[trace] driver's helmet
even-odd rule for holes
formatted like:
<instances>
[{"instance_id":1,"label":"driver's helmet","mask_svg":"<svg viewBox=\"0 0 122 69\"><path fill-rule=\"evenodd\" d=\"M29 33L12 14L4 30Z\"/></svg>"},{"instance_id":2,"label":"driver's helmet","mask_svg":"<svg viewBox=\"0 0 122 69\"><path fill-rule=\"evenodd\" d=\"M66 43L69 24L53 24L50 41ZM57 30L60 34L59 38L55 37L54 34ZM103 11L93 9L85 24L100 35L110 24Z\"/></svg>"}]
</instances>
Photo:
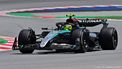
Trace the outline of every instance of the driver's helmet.
<instances>
[{"instance_id":1,"label":"driver's helmet","mask_svg":"<svg viewBox=\"0 0 122 69\"><path fill-rule=\"evenodd\" d=\"M72 25L65 25L63 28L63 30L70 30L71 32L72 28Z\"/></svg>"}]
</instances>

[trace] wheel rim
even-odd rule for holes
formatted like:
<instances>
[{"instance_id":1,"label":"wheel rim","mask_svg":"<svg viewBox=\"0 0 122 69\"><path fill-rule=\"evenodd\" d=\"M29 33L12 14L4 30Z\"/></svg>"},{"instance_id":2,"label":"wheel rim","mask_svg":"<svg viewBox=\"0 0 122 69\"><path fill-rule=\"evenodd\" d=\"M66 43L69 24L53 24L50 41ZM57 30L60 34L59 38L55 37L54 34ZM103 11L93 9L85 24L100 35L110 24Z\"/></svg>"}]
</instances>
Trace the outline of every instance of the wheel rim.
<instances>
[{"instance_id":1,"label":"wheel rim","mask_svg":"<svg viewBox=\"0 0 122 69\"><path fill-rule=\"evenodd\" d=\"M86 39L87 38L83 37L83 46L86 47L87 46Z\"/></svg>"},{"instance_id":2,"label":"wheel rim","mask_svg":"<svg viewBox=\"0 0 122 69\"><path fill-rule=\"evenodd\" d=\"M116 47L118 42L117 32L116 30L113 34L113 37L112 38L114 47Z\"/></svg>"},{"instance_id":3,"label":"wheel rim","mask_svg":"<svg viewBox=\"0 0 122 69\"><path fill-rule=\"evenodd\" d=\"M83 33L83 37L79 38L81 39L81 43L83 44L81 44L85 51L86 51L87 46L86 37Z\"/></svg>"},{"instance_id":4,"label":"wheel rim","mask_svg":"<svg viewBox=\"0 0 122 69\"><path fill-rule=\"evenodd\" d=\"M31 41L31 34L29 34L28 39L28 41Z\"/></svg>"}]
</instances>

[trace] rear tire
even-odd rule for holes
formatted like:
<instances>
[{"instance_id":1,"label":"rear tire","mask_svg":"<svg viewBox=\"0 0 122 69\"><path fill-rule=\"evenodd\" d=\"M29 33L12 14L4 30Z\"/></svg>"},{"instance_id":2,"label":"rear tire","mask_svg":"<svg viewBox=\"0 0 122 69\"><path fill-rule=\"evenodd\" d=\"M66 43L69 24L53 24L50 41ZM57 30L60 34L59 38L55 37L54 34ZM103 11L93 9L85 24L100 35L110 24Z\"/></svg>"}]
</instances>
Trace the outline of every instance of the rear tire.
<instances>
[{"instance_id":1,"label":"rear tire","mask_svg":"<svg viewBox=\"0 0 122 69\"><path fill-rule=\"evenodd\" d=\"M101 30L99 37L99 42L101 46L102 49L105 50L115 50L117 46L118 42L118 37L116 29L112 27L107 27L109 28L105 28Z\"/></svg>"},{"instance_id":2,"label":"rear tire","mask_svg":"<svg viewBox=\"0 0 122 69\"><path fill-rule=\"evenodd\" d=\"M87 51L86 44L87 46L86 40L86 36L87 38L86 34L87 33L82 30L84 29L76 29L78 30L74 30L72 34L72 35L75 40L75 44L78 48L79 46L79 49L75 50L75 53L85 53Z\"/></svg>"},{"instance_id":3,"label":"rear tire","mask_svg":"<svg viewBox=\"0 0 122 69\"><path fill-rule=\"evenodd\" d=\"M25 29L21 30L21 32L19 34L18 39L19 51L24 54L27 53L32 53L34 51L34 47L30 46L27 47L28 44L35 44L36 43L36 39L35 32L31 29Z\"/></svg>"}]
</instances>

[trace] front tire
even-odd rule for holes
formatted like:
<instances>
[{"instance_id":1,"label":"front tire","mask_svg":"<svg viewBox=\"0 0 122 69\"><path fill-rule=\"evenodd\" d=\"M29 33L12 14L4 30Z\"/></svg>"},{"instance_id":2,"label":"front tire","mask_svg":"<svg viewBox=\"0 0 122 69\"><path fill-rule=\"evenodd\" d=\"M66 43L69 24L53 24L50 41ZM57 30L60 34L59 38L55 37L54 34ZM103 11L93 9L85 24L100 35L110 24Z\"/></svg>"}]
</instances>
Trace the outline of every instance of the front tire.
<instances>
[{"instance_id":1,"label":"front tire","mask_svg":"<svg viewBox=\"0 0 122 69\"><path fill-rule=\"evenodd\" d=\"M36 43L36 39L35 32L31 29L25 29L21 30L21 32L19 34L18 39L19 51L24 54L27 53L32 53L34 51L34 47L27 45L30 44L35 44Z\"/></svg>"},{"instance_id":2,"label":"front tire","mask_svg":"<svg viewBox=\"0 0 122 69\"><path fill-rule=\"evenodd\" d=\"M99 40L101 46L103 50L115 50L117 46L118 42L118 37L116 29L112 27L110 27L102 29L100 33Z\"/></svg>"}]
</instances>

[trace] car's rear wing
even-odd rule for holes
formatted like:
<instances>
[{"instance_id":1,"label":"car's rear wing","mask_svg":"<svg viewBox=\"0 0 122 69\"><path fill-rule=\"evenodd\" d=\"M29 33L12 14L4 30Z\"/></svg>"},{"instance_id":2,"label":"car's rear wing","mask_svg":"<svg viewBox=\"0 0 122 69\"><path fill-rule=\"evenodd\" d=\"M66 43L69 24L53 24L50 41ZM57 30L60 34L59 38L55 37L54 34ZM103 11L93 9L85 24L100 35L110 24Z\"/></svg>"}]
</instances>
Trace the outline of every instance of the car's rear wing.
<instances>
[{"instance_id":1,"label":"car's rear wing","mask_svg":"<svg viewBox=\"0 0 122 69\"><path fill-rule=\"evenodd\" d=\"M108 19L90 19L86 18L88 19L79 19L79 25L81 26L90 27L95 26L101 24L106 25L107 23L106 24L107 20Z\"/></svg>"}]
</instances>

